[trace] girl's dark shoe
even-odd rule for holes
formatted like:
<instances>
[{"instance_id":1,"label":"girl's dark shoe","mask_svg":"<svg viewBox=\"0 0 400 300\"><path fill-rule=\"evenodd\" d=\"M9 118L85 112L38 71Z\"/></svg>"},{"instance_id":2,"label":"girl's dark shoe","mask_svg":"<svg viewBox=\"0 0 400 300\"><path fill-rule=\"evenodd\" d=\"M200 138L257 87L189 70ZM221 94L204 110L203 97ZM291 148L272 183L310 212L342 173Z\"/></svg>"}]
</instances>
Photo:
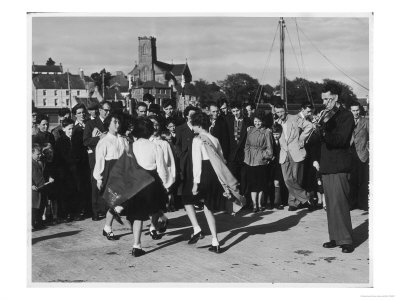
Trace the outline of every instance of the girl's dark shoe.
<instances>
[{"instance_id":1,"label":"girl's dark shoe","mask_svg":"<svg viewBox=\"0 0 400 300\"><path fill-rule=\"evenodd\" d=\"M222 252L220 247L219 245L217 246L212 246L209 248L207 249L211 252L213 252L218 254Z\"/></svg>"},{"instance_id":2,"label":"girl's dark shoe","mask_svg":"<svg viewBox=\"0 0 400 300\"><path fill-rule=\"evenodd\" d=\"M275 207L274 205L275 209L282 210L284 209L284 206L282 205L275 205Z\"/></svg>"},{"instance_id":3,"label":"girl's dark shoe","mask_svg":"<svg viewBox=\"0 0 400 300\"><path fill-rule=\"evenodd\" d=\"M132 248L132 256L137 257L144 255L146 252L144 250L137 248Z\"/></svg>"},{"instance_id":4,"label":"girl's dark shoe","mask_svg":"<svg viewBox=\"0 0 400 300\"><path fill-rule=\"evenodd\" d=\"M158 229L158 230L160 233L164 233L167 229L168 225L168 219L165 220L167 221L163 222L163 226Z\"/></svg>"},{"instance_id":5,"label":"girl's dark shoe","mask_svg":"<svg viewBox=\"0 0 400 300\"><path fill-rule=\"evenodd\" d=\"M103 228L103 236L107 236L105 237L109 240L118 240L118 239L114 234L112 231L107 233Z\"/></svg>"},{"instance_id":6,"label":"girl's dark shoe","mask_svg":"<svg viewBox=\"0 0 400 300\"><path fill-rule=\"evenodd\" d=\"M203 235L202 231L201 231L196 234L192 235L189 241L188 240L188 244L193 244L197 243L199 239L203 239L204 237L204 233Z\"/></svg>"},{"instance_id":7,"label":"girl's dark shoe","mask_svg":"<svg viewBox=\"0 0 400 300\"><path fill-rule=\"evenodd\" d=\"M149 233L153 240L157 240L161 239L162 236L158 234L156 230L151 230Z\"/></svg>"},{"instance_id":8,"label":"girl's dark shoe","mask_svg":"<svg viewBox=\"0 0 400 300\"><path fill-rule=\"evenodd\" d=\"M258 208L254 208L253 211L253 213L256 213L260 211Z\"/></svg>"}]
</instances>

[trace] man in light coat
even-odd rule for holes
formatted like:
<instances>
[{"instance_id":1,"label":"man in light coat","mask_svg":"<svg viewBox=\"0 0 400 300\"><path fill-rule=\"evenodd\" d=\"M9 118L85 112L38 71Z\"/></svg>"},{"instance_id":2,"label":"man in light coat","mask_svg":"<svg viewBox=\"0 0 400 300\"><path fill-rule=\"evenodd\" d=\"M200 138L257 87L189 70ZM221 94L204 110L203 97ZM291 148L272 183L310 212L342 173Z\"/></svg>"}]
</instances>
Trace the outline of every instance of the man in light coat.
<instances>
[{"instance_id":1,"label":"man in light coat","mask_svg":"<svg viewBox=\"0 0 400 300\"><path fill-rule=\"evenodd\" d=\"M279 118L277 122L283 127L283 132L279 141L281 149L280 153L279 162L281 166L284 180L289 192L288 204L289 206L289 211L294 211L300 208L308 207L310 211L314 209L314 205L309 201L309 197L301 185L303 177L304 160L306 156L306 151L304 147L305 142L312 131L313 125L300 115L289 115L283 103L277 103L275 106L275 112Z\"/></svg>"},{"instance_id":2,"label":"man in light coat","mask_svg":"<svg viewBox=\"0 0 400 300\"><path fill-rule=\"evenodd\" d=\"M350 206L352 209L357 208L365 210L368 210L368 202L369 168L369 120L363 116L360 115L360 103L355 101L350 104L350 109L353 115L355 123L355 127L352 134L352 138L350 143L352 156L352 170L350 175L351 193L351 201Z\"/></svg>"}]
</instances>

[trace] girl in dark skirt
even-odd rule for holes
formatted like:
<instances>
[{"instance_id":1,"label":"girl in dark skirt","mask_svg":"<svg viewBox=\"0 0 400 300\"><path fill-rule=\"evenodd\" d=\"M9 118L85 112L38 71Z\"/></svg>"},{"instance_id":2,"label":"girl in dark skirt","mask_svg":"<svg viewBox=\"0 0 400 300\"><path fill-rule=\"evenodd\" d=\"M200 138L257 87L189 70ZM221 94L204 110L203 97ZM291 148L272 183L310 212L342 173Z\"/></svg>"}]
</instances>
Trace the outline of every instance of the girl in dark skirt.
<instances>
[{"instance_id":1,"label":"girl in dark skirt","mask_svg":"<svg viewBox=\"0 0 400 300\"><path fill-rule=\"evenodd\" d=\"M264 190L266 189L268 181L268 165L273 156L273 144L272 135L269 129L265 128L264 114L256 113L254 117L254 127L251 127L248 131L244 150L245 180L244 187L245 185L245 190L251 194L253 205L253 211L254 213L258 212L261 207L261 201L264 195Z\"/></svg>"},{"instance_id":2,"label":"girl in dark skirt","mask_svg":"<svg viewBox=\"0 0 400 300\"><path fill-rule=\"evenodd\" d=\"M211 135L207 130L210 126L210 121L208 116L202 112L196 112L192 117L193 131L199 135L193 139L192 148L193 176L193 186L192 193L204 202L204 212L212 237L211 246L208 251L220 253L220 248L217 233L215 218L212 211L216 200L217 195L221 194L223 191L220 181L212 165L205 145L203 141L206 140L210 143L209 147L212 147L217 153L221 160L225 161L223 157L222 149L218 139ZM196 233L196 228L195 231L189 242L191 244L197 242L203 235L201 230ZM196 214L189 215L191 211L187 211L190 218L196 219Z\"/></svg>"},{"instance_id":3,"label":"girl in dark skirt","mask_svg":"<svg viewBox=\"0 0 400 300\"><path fill-rule=\"evenodd\" d=\"M129 145L127 139L123 137L118 133L121 126L121 120L119 116L115 114L109 114L104 121L104 126L108 133L102 138L101 138L96 147L96 161L93 173L93 177L97 180L97 187L100 192L100 196L102 196L107 183L110 172L116 161L120 158L124 151L128 151ZM112 231L112 224L114 217L113 211L107 210L105 225L103 231L103 235L109 240L117 240ZM121 211L122 207L116 207L115 210Z\"/></svg>"},{"instance_id":4,"label":"girl in dark skirt","mask_svg":"<svg viewBox=\"0 0 400 300\"><path fill-rule=\"evenodd\" d=\"M127 218L133 225L133 233L134 239L132 251L132 255L136 257L146 254L141 248L141 236L143 221L147 220L149 216L157 213L161 210L165 210L167 195L166 191L168 183L167 177L168 171L163 156L163 152L160 146L148 140L153 135L154 129L152 121L145 117L141 117L136 120L132 134L137 139L132 145L133 154L135 155L138 165L147 171L155 180L155 181L146 187L124 204L126 211Z\"/></svg>"}]
</instances>

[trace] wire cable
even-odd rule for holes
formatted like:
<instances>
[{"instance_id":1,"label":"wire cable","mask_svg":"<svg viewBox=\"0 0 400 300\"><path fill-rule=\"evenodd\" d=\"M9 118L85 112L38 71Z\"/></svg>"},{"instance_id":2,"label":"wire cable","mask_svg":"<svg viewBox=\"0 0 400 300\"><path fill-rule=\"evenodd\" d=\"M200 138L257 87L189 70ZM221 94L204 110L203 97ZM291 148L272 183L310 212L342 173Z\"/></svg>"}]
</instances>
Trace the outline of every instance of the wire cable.
<instances>
[{"instance_id":1,"label":"wire cable","mask_svg":"<svg viewBox=\"0 0 400 300\"><path fill-rule=\"evenodd\" d=\"M299 26L300 31L304 34L304 35L310 42L313 47L331 64L340 72L353 82L355 83L366 90L369 91L369 88L366 87L348 75L338 66L334 63L324 54L319 49L312 41L304 32Z\"/></svg>"}]
</instances>

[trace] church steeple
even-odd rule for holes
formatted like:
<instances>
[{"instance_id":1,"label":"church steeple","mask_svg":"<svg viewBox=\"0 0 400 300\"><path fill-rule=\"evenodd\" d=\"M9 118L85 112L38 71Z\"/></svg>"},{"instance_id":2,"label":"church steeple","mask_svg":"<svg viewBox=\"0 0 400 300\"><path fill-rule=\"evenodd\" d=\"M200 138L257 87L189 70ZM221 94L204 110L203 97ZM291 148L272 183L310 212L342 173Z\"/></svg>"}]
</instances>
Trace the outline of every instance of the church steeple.
<instances>
[{"instance_id":1,"label":"church steeple","mask_svg":"<svg viewBox=\"0 0 400 300\"><path fill-rule=\"evenodd\" d=\"M139 41L139 47L138 51L139 55L139 65L145 64L150 65L148 64L152 64L157 61L156 41L156 37L148 37L144 36L146 37L138 37Z\"/></svg>"}]
</instances>

